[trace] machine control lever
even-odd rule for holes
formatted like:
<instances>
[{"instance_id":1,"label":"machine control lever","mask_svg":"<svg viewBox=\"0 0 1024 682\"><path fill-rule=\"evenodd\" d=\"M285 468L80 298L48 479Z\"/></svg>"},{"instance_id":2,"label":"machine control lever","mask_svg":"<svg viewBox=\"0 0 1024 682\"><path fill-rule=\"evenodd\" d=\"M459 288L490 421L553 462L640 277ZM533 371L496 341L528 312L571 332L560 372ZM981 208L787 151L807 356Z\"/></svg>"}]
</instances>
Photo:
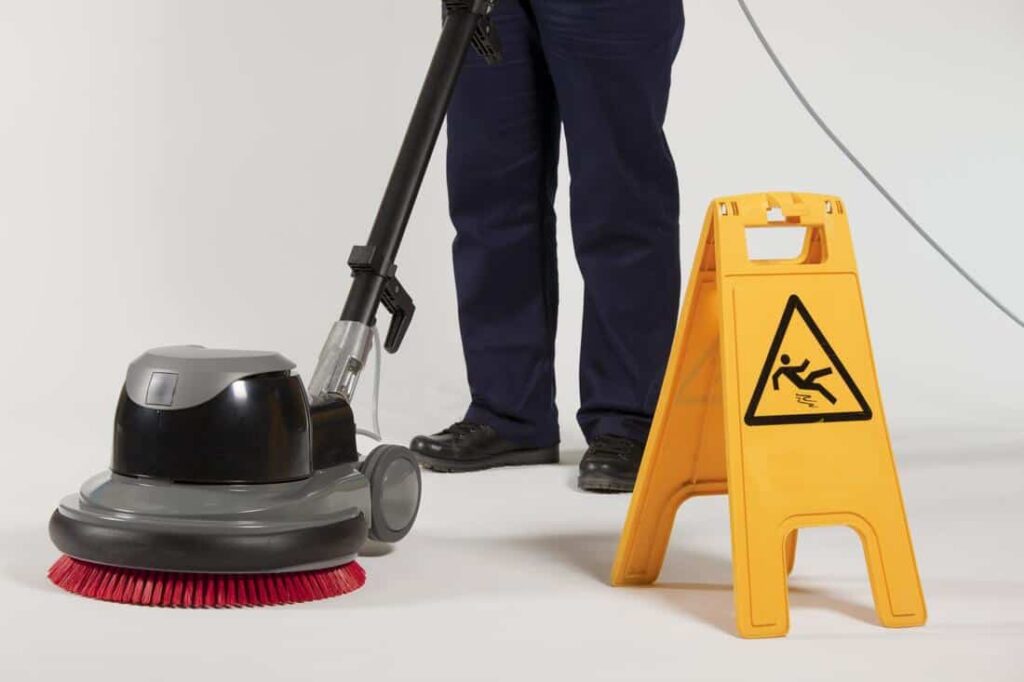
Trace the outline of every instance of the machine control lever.
<instances>
[{"instance_id":1,"label":"machine control lever","mask_svg":"<svg viewBox=\"0 0 1024 682\"><path fill-rule=\"evenodd\" d=\"M381 301L392 317L384 342L384 347L387 352L394 353L399 349L409 327L415 312L415 305L411 297L396 277L392 276L386 280Z\"/></svg>"}]
</instances>

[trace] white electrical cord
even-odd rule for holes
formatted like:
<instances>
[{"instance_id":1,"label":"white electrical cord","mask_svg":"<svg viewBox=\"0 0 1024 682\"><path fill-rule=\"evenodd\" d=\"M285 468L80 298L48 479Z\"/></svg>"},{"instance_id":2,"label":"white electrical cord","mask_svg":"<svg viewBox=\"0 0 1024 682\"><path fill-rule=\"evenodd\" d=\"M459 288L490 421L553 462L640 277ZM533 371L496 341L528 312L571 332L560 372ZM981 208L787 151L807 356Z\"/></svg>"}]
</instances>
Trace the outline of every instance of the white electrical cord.
<instances>
[{"instance_id":1,"label":"white electrical cord","mask_svg":"<svg viewBox=\"0 0 1024 682\"><path fill-rule=\"evenodd\" d=\"M903 207L850 150L828 125L809 102L778 57L763 33L744 0L736 0L747 20L764 49L778 71L803 107L821 129L835 145L915 231L955 270L983 296L1020 327L1024 328L1024 321L1013 312L982 285L946 251L931 236Z\"/></svg>"},{"instance_id":2,"label":"white electrical cord","mask_svg":"<svg viewBox=\"0 0 1024 682\"><path fill-rule=\"evenodd\" d=\"M371 416L372 430L362 429L357 427L356 433L370 438L378 442L382 442L381 430L379 420L379 400L381 376L382 353L380 335L376 325L372 329L373 333L374 347L374 381L373 386Z\"/></svg>"}]
</instances>

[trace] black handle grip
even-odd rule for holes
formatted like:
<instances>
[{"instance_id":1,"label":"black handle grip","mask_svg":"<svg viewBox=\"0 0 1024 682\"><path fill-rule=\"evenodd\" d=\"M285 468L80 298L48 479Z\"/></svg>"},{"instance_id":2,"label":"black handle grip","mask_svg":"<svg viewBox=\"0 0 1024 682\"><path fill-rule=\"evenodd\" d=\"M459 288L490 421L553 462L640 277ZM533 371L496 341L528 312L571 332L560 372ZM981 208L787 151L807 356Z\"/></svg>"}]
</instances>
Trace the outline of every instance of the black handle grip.
<instances>
[{"instance_id":1,"label":"black handle grip","mask_svg":"<svg viewBox=\"0 0 1024 682\"><path fill-rule=\"evenodd\" d=\"M395 353L399 348L411 323L415 310L415 306L411 297L401 284L395 277L391 277L385 285L382 297L382 303L391 315L391 321L385 338L384 345L385 350L390 353Z\"/></svg>"},{"instance_id":2,"label":"black handle grip","mask_svg":"<svg viewBox=\"0 0 1024 682\"><path fill-rule=\"evenodd\" d=\"M340 319L374 325L379 305L383 303L393 316L384 345L392 353L398 349L411 321L415 308L411 299L394 277L395 259L445 116L465 55L471 43L491 64L501 59L501 50L490 14L498 0L445 0L445 21L439 41L366 245L354 248L350 262L353 272L353 279Z\"/></svg>"}]
</instances>

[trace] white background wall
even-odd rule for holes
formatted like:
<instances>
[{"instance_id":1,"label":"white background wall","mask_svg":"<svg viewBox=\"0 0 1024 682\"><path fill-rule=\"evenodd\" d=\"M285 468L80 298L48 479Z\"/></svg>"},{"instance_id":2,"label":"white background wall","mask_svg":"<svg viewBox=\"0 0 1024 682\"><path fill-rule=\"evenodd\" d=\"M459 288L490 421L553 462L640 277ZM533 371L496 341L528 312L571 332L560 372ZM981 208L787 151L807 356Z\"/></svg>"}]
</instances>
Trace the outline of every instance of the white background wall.
<instances>
[{"instance_id":1,"label":"white background wall","mask_svg":"<svg viewBox=\"0 0 1024 682\"><path fill-rule=\"evenodd\" d=\"M5 479L3 519L28 530L4 539L35 537L56 500L106 463L113 409L127 363L148 347L173 343L276 349L297 361L305 377L348 288L347 253L366 236L438 32L439 3L404 0L0 0L0 357L4 363L0 413ZM1024 411L1024 334L977 296L910 231L810 122L776 75L732 0L687 0L688 23L667 128L683 181L683 266L688 269L705 206L714 195L773 189L820 191L843 195L849 208L886 407L899 458L944 462L949 487L977 472L978 451L1020 457ZM836 130L934 235L1013 308L1024 315L1020 206L1024 151L1020 114L1024 101L1024 6L1017 0L844 0L750 0L785 63ZM400 355L386 358L382 407L385 432L398 441L459 418L468 398L456 321L442 163L433 164L401 255L399 272L418 303L418 318ZM574 422L581 287L566 220L561 225L562 301L558 367L564 441L570 450L583 447Z\"/></svg>"},{"instance_id":2,"label":"white background wall","mask_svg":"<svg viewBox=\"0 0 1024 682\"><path fill-rule=\"evenodd\" d=\"M149 346L186 342L281 350L308 376L327 328L340 309L349 278L344 262L351 244L364 242L437 33L438 9L435 2L60 0L0 2L0 227L3 231L0 289L5 330L0 337L7 362L3 412L23 424L45 412L49 429L70 428L86 437L105 433L127 361ZM781 83L730 0L690 0L687 36L677 69L668 130L680 170L683 194L684 268L688 268L706 203L715 195L769 189L801 189L841 194L849 204L881 378L893 431L965 426L1010 430L1024 413L1022 335L966 287L897 217L811 124ZM751 4L784 60L837 130L945 246L1018 311L1024 311L1024 283L1019 264L1024 243L1015 205L1024 168L1024 137L1019 124L1024 57L1020 39L1024 8L1015 1L963 2L756 0ZM420 308L403 353L386 360L383 408L386 429L398 439L458 418L467 401L454 301L442 163L432 165L400 259L400 273ZM570 447L583 444L573 419L582 288L565 219L561 225L562 306L558 370L564 439Z\"/></svg>"}]
</instances>

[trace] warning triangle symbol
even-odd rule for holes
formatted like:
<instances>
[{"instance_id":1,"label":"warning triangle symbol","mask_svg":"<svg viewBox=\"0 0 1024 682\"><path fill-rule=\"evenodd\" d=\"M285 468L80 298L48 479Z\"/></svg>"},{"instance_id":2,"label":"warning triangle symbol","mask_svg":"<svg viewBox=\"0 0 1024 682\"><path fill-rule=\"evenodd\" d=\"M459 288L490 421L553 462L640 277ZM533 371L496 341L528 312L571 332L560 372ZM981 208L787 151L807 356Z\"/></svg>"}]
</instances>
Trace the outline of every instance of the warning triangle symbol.
<instances>
[{"instance_id":1,"label":"warning triangle symbol","mask_svg":"<svg viewBox=\"0 0 1024 682\"><path fill-rule=\"evenodd\" d=\"M745 414L745 423L750 426L870 420L873 412L853 379L799 297L793 294L788 300Z\"/></svg>"}]
</instances>

